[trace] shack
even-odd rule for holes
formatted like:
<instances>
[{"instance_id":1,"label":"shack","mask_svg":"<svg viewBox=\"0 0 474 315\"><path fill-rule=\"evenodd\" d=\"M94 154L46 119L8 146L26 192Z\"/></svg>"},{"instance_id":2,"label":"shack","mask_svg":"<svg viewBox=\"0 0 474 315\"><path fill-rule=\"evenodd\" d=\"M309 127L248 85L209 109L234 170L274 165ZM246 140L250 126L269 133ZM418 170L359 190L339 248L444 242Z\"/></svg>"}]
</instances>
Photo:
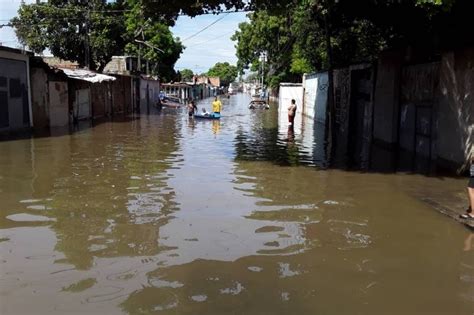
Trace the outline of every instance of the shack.
<instances>
[{"instance_id":1,"label":"shack","mask_svg":"<svg viewBox=\"0 0 474 315\"><path fill-rule=\"evenodd\" d=\"M69 103L69 107L72 117L74 123L80 120L100 118L106 116L110 116L112 112L112 95L110 82L115 81L115 77L97 73L83 69L61 69L68 78Z\"/></svg>"},{"instance_id":2,"label":"shack","mask_svg":"<svg viewBox=\"0 0 474 315\"><path fill-rule=\"evenodd\" d=\"M7 132L27 129L33 126L31 101L30 76L30 71L29 58L34 54L21 50L0 46L0 132Z\"/></svg>"}]
</instances>

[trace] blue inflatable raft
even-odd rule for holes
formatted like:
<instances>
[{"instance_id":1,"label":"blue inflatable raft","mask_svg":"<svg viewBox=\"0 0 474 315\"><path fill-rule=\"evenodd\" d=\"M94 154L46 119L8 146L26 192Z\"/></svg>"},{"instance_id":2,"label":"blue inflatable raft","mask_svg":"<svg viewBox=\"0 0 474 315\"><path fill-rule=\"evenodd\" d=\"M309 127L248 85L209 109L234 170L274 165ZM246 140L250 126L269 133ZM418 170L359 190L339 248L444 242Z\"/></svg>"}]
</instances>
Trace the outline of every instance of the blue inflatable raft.
<instances>
[{"instance_id":1,"label":"blue inflatable raft","mask_svg":"<svg viewBox=\"0 0 474 315\"><path fill-rule=\"evenodd\" d=\"M207 114L197 113L199 114L194 114L194 117L200 119L220 119L221 117L221 115L220 114L212 113Z\"/></svg>"}]
</instances>

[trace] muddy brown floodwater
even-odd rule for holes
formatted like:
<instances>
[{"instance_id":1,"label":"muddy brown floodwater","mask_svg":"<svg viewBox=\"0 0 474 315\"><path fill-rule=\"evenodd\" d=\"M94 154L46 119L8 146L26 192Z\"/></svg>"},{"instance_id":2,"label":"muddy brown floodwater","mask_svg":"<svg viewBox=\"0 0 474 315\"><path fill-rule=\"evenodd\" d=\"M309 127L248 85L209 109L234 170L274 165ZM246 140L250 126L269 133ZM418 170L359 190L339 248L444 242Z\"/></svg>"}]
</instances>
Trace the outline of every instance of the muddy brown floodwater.
<instances>
[{"instance_id":1,"label":"muddy brown floodwater","mask_svg":"<svg viewBox=\"0 0 474 315\"><path fill-rule=\"evenodd\" d=\"M169 109L133 120L101 123L73 134L0 142L0 314L400 314L474 314L474 236L461 225L442 216L416 197L416 193L428 187L458 187L461 194L466 183L460 179L427 177L422 175L366 173L324 169L324 145L319 128L304 118L295 126L294 133L278 120L277 109L249 112L248 96L241 94L225 100L222 121L194 121L180 110Z\"/></svg>"}]
</instances>

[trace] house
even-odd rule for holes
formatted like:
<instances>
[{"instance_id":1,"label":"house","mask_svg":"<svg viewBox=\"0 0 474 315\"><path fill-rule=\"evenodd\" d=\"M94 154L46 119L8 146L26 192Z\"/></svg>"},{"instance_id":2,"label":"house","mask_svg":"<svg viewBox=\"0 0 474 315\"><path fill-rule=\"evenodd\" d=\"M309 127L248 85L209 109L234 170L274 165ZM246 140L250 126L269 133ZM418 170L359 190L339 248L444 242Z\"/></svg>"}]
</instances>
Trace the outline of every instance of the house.
<instances>
[{"instance_id":1,"label":"house","mask_svg":"<svg viewBox=\"0 0 474 315\"><path fill-rule=\"evenodd\" d=\"M80 120L96 119L112 115L112 101L111 84L116 78L84 69L79 69L72 63L59 61L53 58L44 58L34 57L32 61L31 69L32 75L33 104L34 120L38 127L61 127Z\"/></svg>"},{"instance_id":2,"label":"house","mask_svg":"<svg viewBox=\"0 0 474 315\"><path fill-rule=\"evenodd\" d=\"M28 129L33 126L31 100L30 77L30 68L29 59L34 54L21 50L0 46L0 132L8 132Z\"/></svg>"},{"instance_id":3,"label":"house","mask_svg":"<svg viewBox=\"0 0 474 315\"><path fill-rule=\"evenodd\" d=\"M201 98L202 100L202 97L200 97L200 93L195 91L194 86L187 83L162 83L161 88L166 95L175 97L179 98L181 103L185 103L187 100L192 99L197 99Z\"/></svg>"}]
</instances>

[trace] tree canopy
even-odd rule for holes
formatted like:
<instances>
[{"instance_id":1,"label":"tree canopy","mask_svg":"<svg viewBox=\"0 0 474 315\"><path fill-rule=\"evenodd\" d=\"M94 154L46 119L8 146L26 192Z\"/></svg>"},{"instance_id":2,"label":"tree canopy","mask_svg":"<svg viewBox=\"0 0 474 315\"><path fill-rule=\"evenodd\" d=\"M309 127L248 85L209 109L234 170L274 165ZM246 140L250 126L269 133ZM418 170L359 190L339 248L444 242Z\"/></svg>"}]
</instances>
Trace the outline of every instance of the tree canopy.
<instances>
[{"instance_id":1,"label":"tree canopy","mask_svg":"<svg viewBox=\"0 0 474 315\"><path fill-rule=\"evenodd\" d=\"M32 51L40 53L47 49L54 55L63 59L77 61L82 67L89 63L92 69L102 69L114 54L119 54L123 48L124 41L121 35L126 30L122 18L113 14L105 16L101 11L108 10L118 10L123 8L120 3L109 3L102 1L79 2L75 1L49 1L48 3L22 4L19 9L18 14L12 21L18 38L21 43L27 45Z\"/></svg>"},{"instance_id":2,"label":"tree canopy","mask_svg":"<svg viewBox=\"0 0 474 315\"><path fill-rule=\"evenodd\" d=\"M226 86L230 84L232 82L234 82L238 75L237 67L233 65L231 65L227 62L223 62L225 63L216 63L212 68L211 67L207 73L208 76L215 76L220 78L221 85Z\"/></svg>"},{"instance_id":3,"label":"tree canopy","mask_svg":"<svg viewBox=\"0 0 474 315\"><path fill-rule=\"evenodd\" d=\"M332 67L341 67L352 63L369 62L373 61L382 49L411 46L420 47L432 54L441 49L467 41L472 41L472 36L464 37L465 32L474 30L473 20L468 16L474 7L474 1L464 0L399 0L395 1L353 0L290 0L280 1L275 5L268 1L252 1L260 9L248 15L249 21L241 24L232 38L236 43L239 72L248 69L255 71L260 69L260 55L265 52L268 56L267 83L274 86L283 80L293 81L301 79L301 73L326 70Z\"/></svg>"},{"instance_id":4,"label":"tree canopy","mask_svg":"<svg viewBox=\"0 0 474 315\"><path fill-rule=\"evenodd\" d=\"M192 70L188 69L183 69L179 71L181 77L181 81L189 82L192 81L194 74Z\"/></svg>"},{"instance_id":5,"label":"tree canopy","mask_svg":"<svg viewBox=\"0 0 474 315\"><path fill-rule=\"evenodd\" d=\"M103 0L81 1L70 0L66 1L50 1L46 3L22 4L18 12L18 16L11 20L20 42L28 46L32 51L40 53L47 49L54 55L60 58L78 62L80 66L88 66L94 70L102 70L113 55L120 55L127 54L148 60L152 65L150 70L152 74L158 74L165 80L173 80L176 74L173 68L184 48L178 39L174 38L167 24L163 19L155 19L148 17L145 13L145 8L140 1L122 1L110 2ZM137 40L147 44L138 43Z\"/></svg>"},{"instance_id":6,"label":"tree canopy","mask_svg":"<svg viewBox=\"0 0 474 315\"><path fill-rule=\"evenodd\" d=\"M328 63L323 35L329 30L330 43L334 45L334 59L337 64L352 60L347 52L356 51L355 59L368 58L382 47L406 44L443 47L473 41L474 20L470 16L474 10L474 1L469 0L247 0L118 0L113 2L104 0L78 1L74 0L50 0L21 6L17 17L12 20L20 41L36 52L48 49L57 57L76 61L83 65L89 63L92 69L101 69L112 55L127 53L134 54L143 53L144 57L159 63L158 71L169 78L173 76L172 68L183 49L182 43L172 37L168 27L174 24L178 16L183 14L191 16L208 13L249 10L254 11L250 25L241 27L235 37L238 42L239 67L240 71L249 65L258 66L257 56L260 51L268 51L272 62L283 71L282 76L292 76L311 69L323 68ZM136 44L135 39L140 39L164 51ZM239 36L250 40L247 44L237 40ZM262 40L252 39L255 35L260 35Z\"/></svg>"},{"instance_id":7,"label":"tree canopy","mask_svg":"<svg viewBox=\"0 0 474 315\"><path fill-rule=\"evenodd\" d=\"M139 2L132 4L131 0L128 6L129 10L124 13L125 20L126 32L124 36L126 43L124 50L126 54L135 56L139 55L150 62L153 66L151 70L152 74L159 74L164 81L170 81L175 80L176 76L174 66L184 48L179 39L180 38L174 38L168 26L162 23L146 17L143 6Z\"/></svg>"}]
</instances>

